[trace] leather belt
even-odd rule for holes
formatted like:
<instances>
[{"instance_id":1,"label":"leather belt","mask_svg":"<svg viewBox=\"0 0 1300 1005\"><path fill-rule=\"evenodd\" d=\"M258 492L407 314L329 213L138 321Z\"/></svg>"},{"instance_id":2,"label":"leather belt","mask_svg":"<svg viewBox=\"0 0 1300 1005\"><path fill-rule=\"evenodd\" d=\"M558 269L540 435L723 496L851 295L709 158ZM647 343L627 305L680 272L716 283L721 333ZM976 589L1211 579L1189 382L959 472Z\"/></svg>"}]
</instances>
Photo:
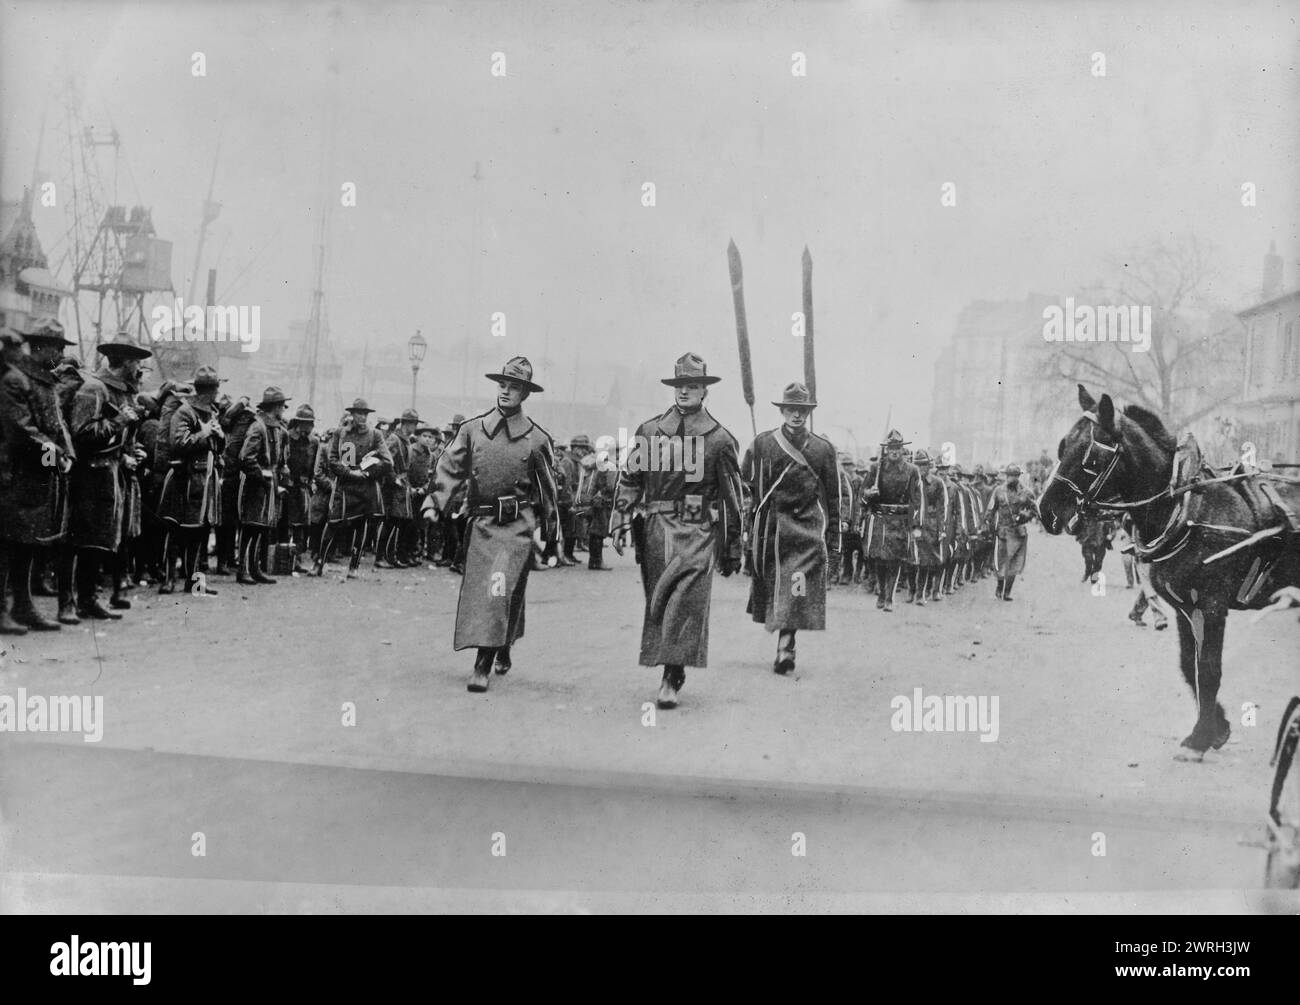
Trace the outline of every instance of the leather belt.
<instances>
[{"instance_id":1,"label":"leather belt","mask_svg":"<svg viewBox=\"0 0 1300 1005\"><path fill-rule=\"evenodd\" d=\"M505 523L512 522L523 510L532 508L532 504L525 500L512 499L512 497L503 497L493 502L478 504L469 507L467 515L475 517L490 516L498 518L498 522ZM504 501L506 512L500 512ZM501 518L509 515L509 520ZM513 514L509 513L512 508Z\"/></svg>"},{"instance_id":2,"label":"leather belt","mask_svg":"<svg viewBox=\"0 0 1300 1005\"><path fill-rule=\"evenodd\" d=\"M872 509L875 513L886 515L906 515L910 513L910 506L903 504L879 504Z\"/></svg>"}]
</instances>

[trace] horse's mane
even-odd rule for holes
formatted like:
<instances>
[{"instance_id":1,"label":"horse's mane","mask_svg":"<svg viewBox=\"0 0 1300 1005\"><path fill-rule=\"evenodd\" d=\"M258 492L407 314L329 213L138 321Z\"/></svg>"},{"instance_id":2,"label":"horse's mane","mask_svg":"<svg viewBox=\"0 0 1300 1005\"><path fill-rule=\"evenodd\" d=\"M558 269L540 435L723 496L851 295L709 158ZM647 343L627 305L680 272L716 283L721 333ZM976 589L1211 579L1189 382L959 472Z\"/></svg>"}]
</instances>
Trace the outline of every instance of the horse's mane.
<instances>
[{"instance_id":1,"label":"horse's mane","mask_svg":"<svg viewBox=\"0 0 1300 1005\"><path fill-rule=\"evenodd\" d=\"M1174 437L1164 426L1162 422L1156 414L1138 405L1131 404L1124 406L1122 413L1126 419L1131 420L1150 436L1161 449L1172 452L1176 449L1176 441Z\"/></svg>"}]
</instances>

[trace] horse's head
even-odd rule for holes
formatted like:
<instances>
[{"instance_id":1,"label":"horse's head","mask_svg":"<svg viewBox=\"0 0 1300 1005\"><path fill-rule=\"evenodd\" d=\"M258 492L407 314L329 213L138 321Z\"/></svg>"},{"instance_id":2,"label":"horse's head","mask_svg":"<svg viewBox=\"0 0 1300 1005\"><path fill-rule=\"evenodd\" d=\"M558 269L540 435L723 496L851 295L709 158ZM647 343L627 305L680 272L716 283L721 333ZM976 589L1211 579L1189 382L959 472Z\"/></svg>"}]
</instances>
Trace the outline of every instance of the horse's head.
<instances>
[{"instance_id":1,"label":"horse's head","mask_svg":"<svg viewBox=\"0 0 1300 1005\"><path fill-rule=\"evenodd\" d=\"M1121 420L1109 395L1105 394L1097 402L1080 383L1078 384L1079 401L1083 414L1061 440L1058 446L1058 460L1047 479L1036 505L1044 528L1050 535L1073 529L1083 509L1098 501L1102 493L1113 488L1112 479L1120 462L1122 441L1119 425Z\"/></svg>"}]
</instances>

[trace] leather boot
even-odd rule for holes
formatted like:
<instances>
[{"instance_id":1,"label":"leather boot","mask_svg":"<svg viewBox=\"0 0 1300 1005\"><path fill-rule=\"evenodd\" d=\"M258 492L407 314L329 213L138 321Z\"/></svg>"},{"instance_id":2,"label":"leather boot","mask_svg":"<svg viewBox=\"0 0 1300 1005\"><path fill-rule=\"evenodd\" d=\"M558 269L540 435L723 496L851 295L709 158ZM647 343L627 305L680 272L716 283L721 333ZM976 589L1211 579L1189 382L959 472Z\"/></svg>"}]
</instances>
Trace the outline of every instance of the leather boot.
<instances>
[{"instance_id":1,"label":"leather boot","mask_svg":"<svg viewBox=\"0 0 1300 1005\"><path fill-rule=\"evenodd\" d=\"M489 675L495 650L484 647L478 650L471 679L467 685L467 690L476 693L485 693L488 689L490 677Z\"/></svg>"},{"instance_id":2,"label":"leather boot","mask_svg":"<svg viewBox=\"0 0 1300 1005\"><path fill-rule=\"evenodd\" d=\"M679 693L685 682L685 674L684 667L666 665L664 671L659 692L656 701L657 707L661 709L672 709L677 708Z\"/></svg>"},{"instance_id":3,"label":"leather boot","mask_svg":"<svg viewBox=\"0 0 1300 1005\"><path fill-rule=\"evenodd\" d=\"M77 615L75 604L70 601L66 602L61 602L58 610L57 619L60 624L69 625L77 625L81 623L81 618Z\"/></svg>"},{"instance_id":4,"label":"leather boot","mask_svg":"<svg viewBox=\"0 0 1300 1005\"><path fill-rule=\"evenodd\" d=\"M276 584L278 580L267 575L263 557L259 541L259 546L256 550L256 554L250 554L251 575L254 581L263 584L272 585Z\"/></svg>"},{"instance_id":5,"label":"leather boot","mask_svg":"<svg viewBox=\"0 0 1300 1005\"><path fill-rule=\"evenodd\" d=\"M1016 577L1014 576L1008 576L1005 580L1005 584L1002 595L1002 599L1009 602L1013 600L1011 593L1013 584Z\"/></svg>"},{"instance_id":6,"label":"leather boot","mask_svg":"<svg viewBox=\"0 0 1300 1005\"><path fill-rule=\"evenodd\" d=\"M773 671L779 675L787 675L795 669L795 631L780 631L778 639L777 657L773 666Z\"/></svg>"},{"instance_id":7,"label":"leather boot","mask_svg":"<svg viewBox=\"0 0 1300 1005\"><path fill-rule=\"evenodd\" d=\"M1002 599L1004 588L1004 580L1001 576L997 578L996 595L996 599Z\"/></svg>"},{"instance_id":8,"label":"leather boot","mask_svg":"<svg viewBox=\"0 0 1300 1005\"><path fill-rule=\"evenodd\" d=\"M24 635L28 633L28 628L13 618L8 611L3 605L2 598L0 598L0 634L17 635Z\"/></svg>"},{"instance_id":9,"label":"leather boot","mask_svg":"<svg viewBox=\"0 0 1300 1005\"><path fill-rule=\"evenodd\" d=\"M512 667L511 656L509 647L499 647L496 652L493 667L494 672L498 675L504 675L508 673Z\"/></svg>"},{"instance_id":10,"label":"leather boot","mask_svg":"<svg viewBox=\"0 0 1300 1005\"><path fill-rule=\"evenodd\" d=\"M31 630L38 631L57 631L61 629L61 625L56 621L46 618L33 606L15 606L11 616L12 620Z\"/></svg>"},{"instance_id":11,"label":"leather boot","mask_svg":"<svg viewBox=\"0 0 1300 1005\"><path fill-rule=\"evenodd\" d=\"M96 596L78 604L77 616L84 619L105 620L122 620L122 615L111 611L104 607Z\"/></svg>"},{"instance_id":12,"label":"leather boot","mask_svg":"<svg viewBox=\"0 0 1300 1005\"><path fill-rule=\"evenodd\" d=\"M243 535L239 557L238 570L236 576L236 583L243 585L257 585L258 581L252 574L254 559L251 553L251 542L247 535Z\"/></svg>"}]
</instances>

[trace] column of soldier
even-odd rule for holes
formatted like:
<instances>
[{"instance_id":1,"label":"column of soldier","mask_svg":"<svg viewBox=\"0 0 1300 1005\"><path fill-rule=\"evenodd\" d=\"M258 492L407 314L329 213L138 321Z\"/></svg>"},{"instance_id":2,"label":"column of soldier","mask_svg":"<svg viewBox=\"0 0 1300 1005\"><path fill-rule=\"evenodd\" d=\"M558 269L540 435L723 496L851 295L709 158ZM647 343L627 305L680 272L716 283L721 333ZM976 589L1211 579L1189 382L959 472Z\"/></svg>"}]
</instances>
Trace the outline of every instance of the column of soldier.
<instances>
[{"instance_id":1,"label":"column of soldier","mask_svg":"<svg viewBox=\"0 0 1300 1005\"><path fill-rule=\"evenodd\" d=\"M56 318L44 318L0 333L0 634L58 630L86 619L117 620L131 607L130 592L135 585L156 585L160 594L217 595L208 577L231 575L242 585L275 584L270 572L322 575L328 561L347 560L347 578L356 578L363 554L372 554L375 569L413 568L427 561L461 574L468 508L466 486L459 486L447 520L432 519L432 478L439 456L465 420L459 413L442 428L424 423L412 408L391 423L369 422L374 409L356 399L335 427L318 434L310 404L289 411L290 399L277 387L266 388L257 404L220 393L221 379L211 367L200 367L189 382L166 381L152 394L138 390L152 353L123 333L96 348L97 365L86 367L63 352L74 344ZM558 450L556 472L564 544L532 559L534 569L576 564L575 549L589 550L588 568L604 571L601 548L616 476L607 452L597 459L588 436ZM58 597L56 617L46 616L34 601L40 597Z\"/></svg>"},{"instance_id":2,"label":"column of soldier","mask_svg":"<svg viewBox=\"0 0 1300 1005\"><path fill-rule=\"evenodd\" d=\"M1035 505L1013 464L995 489L983 472L932 461L891 430L874 465L860 470L807 426L817 403L804 385L792 382L776 402L782 424L758 435L742 458L737 441L703 406L717 381L697 354L685 353L662 383L673 389L673 406L641 424L622 463L578 435L564 452L522 409L525 399L542 390L526 357L516 357L486 377L498 386L494 408L437 430L408 409L387 432L369 425L374 410L357 398L336 427L317 437L310 405L288 414L289 397L270 386L256 405L222 396L216 371L202 366L188 383L165 382L156 394L138 390L148 350L123 333L95 348L101 365L92 372L62 354L71 341L52 317L2 335L0 395L0 632L16 633L121 617L133 582L153 582L164 595L176 589L177 564L186 596L214 596L205 567L249 585L274 583L267 561L306 574L293 557L312 555L311 575L320 576L336 551L354 578L369 540L376 568L407 568L429 560L462 573L452 647L477 653L467 690L486 693L490 674L510 672L513 644L522 637L528 572L575 563L574 550L586 538L590 569L603 570L602 541L608 536L619 555L632 537L645 601L639 664L663 667L657 705L675 709L688 667L706 667L712 575L750 572L748 615L777 636L776 674L794 671L796 631L825 629L827 591L833 579L874 589L879 610L890 611L902 584L915 604L936 600L993 569L999 599L1011 600ZM58 597L57 619L45 617L32 598L52 593Z\"/></svg>"}]
</instances>

